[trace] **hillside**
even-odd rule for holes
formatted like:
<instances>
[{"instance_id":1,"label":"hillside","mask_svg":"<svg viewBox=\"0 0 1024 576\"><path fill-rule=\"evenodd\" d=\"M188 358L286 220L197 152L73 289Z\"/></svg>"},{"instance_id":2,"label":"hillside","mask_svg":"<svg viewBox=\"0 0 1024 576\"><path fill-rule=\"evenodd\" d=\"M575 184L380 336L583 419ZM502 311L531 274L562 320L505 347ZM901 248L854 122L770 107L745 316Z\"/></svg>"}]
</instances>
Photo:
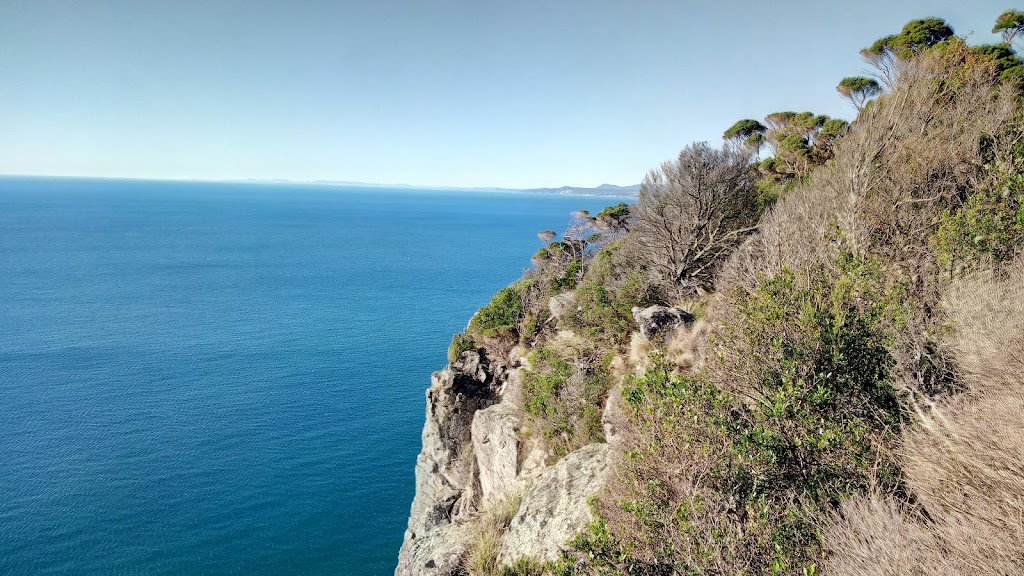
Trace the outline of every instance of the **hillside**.
<instances>
[{"instance_id":1,"label":"hillside","mask_svg":"<svg viewBox=\"0 0 1024 576\"><path fill-rule=\"evenodd\" d=\"M1024 25L1024 13L1009 11L996 20L1005 44L972 47L939 18L916 20L861 52L876 76L844 78L836 89L859 111L852 124L807 112L778 112L762 120L743 119L724 132L725 145L693 144L646 176L635 204L612 206L596 215L578 212L562 234L544 230L529 272L494 297L451 342L448 367L434 374L416 472L417 491L396 575L662 574L1015 574L1024 571L1024 212L1024 67L1011 46Z\"/></svg>"}]
</instances>

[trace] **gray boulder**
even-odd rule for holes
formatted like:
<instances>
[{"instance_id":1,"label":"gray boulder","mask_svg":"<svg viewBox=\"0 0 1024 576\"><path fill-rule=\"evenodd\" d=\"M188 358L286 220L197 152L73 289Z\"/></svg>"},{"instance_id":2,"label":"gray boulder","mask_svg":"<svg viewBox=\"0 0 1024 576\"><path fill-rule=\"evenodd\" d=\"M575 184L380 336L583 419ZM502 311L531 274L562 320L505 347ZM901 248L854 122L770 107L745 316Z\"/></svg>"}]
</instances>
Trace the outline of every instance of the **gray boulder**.
<instances>
[{"instance_id":1,"label":"gray boulder","mask_svg":"<svg viewBox=\"0 0 1024 576\"><path fill-rule=\"evenodd\" d=\"M692 326L695 320L695 316L680 308L655 305L642 309L635 306L632 310L634 319L638 325L641 334L651 342L657 342L665 339L678 328Z\"/></svg>"},{"instance_id":2,"label":"gray boulder","mask_svg":"<svg viewBox=\"0 0 1024 576\"><path fill-rule=\"evenodd\" d=\"M492 503L501 499L514 489L518 473L519 447L518 434L522 420L521 412L514 406L508 403L500 403L476 412L472 422L472 438L481 494L481 508L485 509Z\"/></svg>"},{"instance_id":3,"label":"gray boulder","mask_svg":"<svg viewBox=\"0 0 1024 576\"><path fill-rule=\"evenodd\" d=\"M611 447L607 444L593 444L571 453L538 476L531 487L524 492L521 507L511 522L498 558L499 564L508 565L523 557L529 557L541 561L556 560L572 538L586 527L593 518L587 501L604 486L611 468Z\"/></svg>"},{"instance_id":4,"label":"gray boulder","mask_svg":"<svg viewBox=\"0 0 1024 576\"><path fill-rule=\"evenodd\" d=\"M556 321L561 319L565 314L570 314L577 309L577 305L574 291L569 291L553 296L549 299L548 306L550 314Z\"/></svg>"}]
</instances>

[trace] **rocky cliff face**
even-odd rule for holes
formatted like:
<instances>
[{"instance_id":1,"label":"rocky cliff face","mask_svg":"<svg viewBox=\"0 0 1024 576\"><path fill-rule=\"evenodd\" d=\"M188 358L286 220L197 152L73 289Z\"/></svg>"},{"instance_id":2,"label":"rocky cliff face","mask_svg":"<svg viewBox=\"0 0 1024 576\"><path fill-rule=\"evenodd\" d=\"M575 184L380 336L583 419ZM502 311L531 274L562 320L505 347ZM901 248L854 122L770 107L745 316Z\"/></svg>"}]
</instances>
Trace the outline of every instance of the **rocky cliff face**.
<instances>
[{"instance_id":1,"label":"rocky cliff face","mask_svg":"<svg viewBox=\"0 0 1024 576\"><path fill-rule=\"evenodd\" d=\"M602 486L610 466L610 447L606 444L591 445L565 457L553 466L545 466L545 452L521 434L525 416L517 401L519 368L489 359L483 351L470 351L434 375L427 393L426 419L422 435L423 447L415 465L416 491L395 576L439 576L465 573L461 565L473 542L483 511L512 495L522 495L521 504L510 525L501 548L499 563L510 563L524 556L540 560L554 559L572 536L586 526L591 519L587 501Z\"/></svg>"},{"instance_id":2,"label":"rocky cliff face","mask_svg":"<svg viewBox=\"0 0 1024 576\"><path fill-rule=\"evenodd\" d=\"M422 449L415 466L416 489L404 542L400 552L396 575L407 576L450 573L465 550L470 536L466 523L479 508L480 483L472 441L472 423L477 412L496 403L500 398L507 371L502 364L492 364L479 352L467 351L453 364L432 375L432 385L427 391L427 413L422 435Z\"/></svg>"}]
</instances>

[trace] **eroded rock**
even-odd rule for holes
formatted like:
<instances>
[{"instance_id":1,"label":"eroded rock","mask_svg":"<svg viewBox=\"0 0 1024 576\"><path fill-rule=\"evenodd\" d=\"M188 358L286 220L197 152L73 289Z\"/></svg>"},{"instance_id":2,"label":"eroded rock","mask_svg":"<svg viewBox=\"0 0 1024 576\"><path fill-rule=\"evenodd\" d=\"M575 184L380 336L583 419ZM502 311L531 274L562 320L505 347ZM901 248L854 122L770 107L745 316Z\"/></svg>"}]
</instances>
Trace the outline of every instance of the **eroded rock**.
<instances>
[{"instance_id":1,"label":"eroded rock","mask_svg":"<svg viewBox=\"0 0 1024 576\"><path fill-rule=\"evenodd\" d=\"M663 340L678 328L691 326L695 320L694 315L680 308L655 305L642 309L635 306L632 310L634 319L637 323L641 334L651 342Z\"/></svg>"},{"instance_id":2,"label":"eroded rock","mask_svg":"<svg viewBox=\"0 0 1024 576\"><path fill-rule=\"evenodd\" d=\"M592 520L588 499L599 491L605 484L611 467L611 447L607 444L592 444L570 454L540 474L524 494L520 508L512 521L499 554L499 563L507 565L524 556L542 561L556 560L569 541Z\"/></svg>"},{"instance_id":3,"label":"eroded rock","mask_svg":"<svg viewBox=\"0 0 1024 576\"><path fill-rule=\"evenodd\" d=\"M519 445L518 433L522 422L522 415L516 407L508 403L500 403L476 412L472 422L472 438L481 492L481 507L485 508L493 502L498 501L514 489L518 473Z\"/></svg>"},{"instance_id":4,"label":"eroded rock","mask_svg":"<svg viewBox=\"0 0 1024 576\"><path fill-rule=\"evenodd\" d=\"M422 568L427 564L410 561L412 553L422 557L426 550L434 550L437 546L421 545L423 538L437 539L433 532L461 517L468 517L477 510L479 490L472 448L471 430L474 413L499 401L498 390L504 380L505 370L503 366L490 364L485 356L476 351L467 351L454 363L432 375L432 386L427 390L426 417L422 435L422 450L418 456L415 469L416 489L404 542L399 555L399 569L395 573L403 576L438 575L438 570ZM421 571L411 571L410 566L420 566Z\"/></svg>"},{"instance_id":5,"label":"eroded rock","mask_svg":"<svg viewBox=\"0 0 1024 576\"><path fill-rule=\"evenodd\" d=\"M473 532L470 524L453 523L437 527L420 537L408 541L403 546L395 576L452 576L459 573L462 558L473 539Z\"/></svg>"}]
</instances>

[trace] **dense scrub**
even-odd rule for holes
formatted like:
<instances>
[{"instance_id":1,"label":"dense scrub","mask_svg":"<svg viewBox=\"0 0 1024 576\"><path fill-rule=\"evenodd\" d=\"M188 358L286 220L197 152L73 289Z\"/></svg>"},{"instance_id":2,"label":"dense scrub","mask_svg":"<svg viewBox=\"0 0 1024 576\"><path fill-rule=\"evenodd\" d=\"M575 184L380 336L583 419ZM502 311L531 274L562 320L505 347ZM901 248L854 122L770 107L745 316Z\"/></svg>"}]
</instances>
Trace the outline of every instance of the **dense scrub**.
<instances>
[{"instance_id":1,"label":"dense scrub","mask_svg":"<svg viewBox=\"0 0 1024 576\"><path fill-rule=\"evenodd\" d=\"M941 19L915 20L898 34L879 39L861 54L878 70L876 78L847 77L839 86L859 112L852 124L807 113L780 112L727 129L725 148L693 145L645 179L637 205L609 209L602 218L577 215L560 241L548 236L525 280L491 304L503 309L479 315L468 331L478 341L514 333L503 344L524 346L523 406L554 457L602 439L601 411L608 394L621 389L624 410L616 474L594 503L595 521L558 563L541 566L526 560L504 569L507 574L1009 574L1024 571L1024 442L1020 441L1024 408L1024 121L1017 71L1024 69L1010 44L1024 15L1009 10L996 26L1011 38L1001 49L969 46ZM674 341L636 343L633 306L700 304L703 329L679 336L698 351L679 362ZM764 146L773 156L759 161Z\"/></svg>"}]
</instances>

